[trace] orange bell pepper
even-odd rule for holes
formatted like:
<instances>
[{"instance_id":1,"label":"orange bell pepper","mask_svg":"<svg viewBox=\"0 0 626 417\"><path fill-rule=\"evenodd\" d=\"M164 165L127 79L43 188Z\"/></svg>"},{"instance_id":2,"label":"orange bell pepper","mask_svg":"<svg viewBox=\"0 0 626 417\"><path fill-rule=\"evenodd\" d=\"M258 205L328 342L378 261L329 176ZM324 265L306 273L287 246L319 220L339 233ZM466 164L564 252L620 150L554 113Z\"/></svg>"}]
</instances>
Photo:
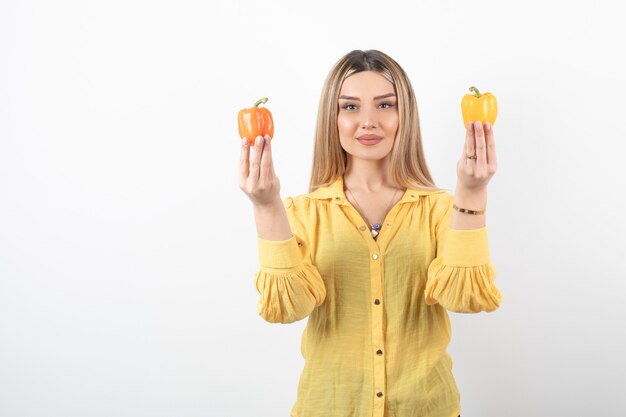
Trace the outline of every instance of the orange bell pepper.
<instances>
[{"instance_id":1,"label":"orange bell pepper","mask_svg":"<svg viewBox=\"0 0 626 417\"><path fill-rule=\"evenodd\" d=\"M267 102L269 98L262 98L255 103L252 108L240 110L238 114L238 130L241 138L248 138L250 145L254 146L256 137L268 135L272 139L274 132L274 126L271 112L265 107L260 108L259 105Z\"/></svg>"},{"instance_id":2,"label":"orange bell pepper","mask_svg":"<svg viewBox=\"0 0 626 417\"><path fill-rule=\"evenodd\" d=\"M470 121L474 122L479 121L483 123L483 126L487 121L493 126L496 119L498 110L496 98L490 92L481 94L476 87L471 87L468 89L475 94L466 94L462 99L461 103L464 125L466 128Z\"/></svg>"}]
</instances>

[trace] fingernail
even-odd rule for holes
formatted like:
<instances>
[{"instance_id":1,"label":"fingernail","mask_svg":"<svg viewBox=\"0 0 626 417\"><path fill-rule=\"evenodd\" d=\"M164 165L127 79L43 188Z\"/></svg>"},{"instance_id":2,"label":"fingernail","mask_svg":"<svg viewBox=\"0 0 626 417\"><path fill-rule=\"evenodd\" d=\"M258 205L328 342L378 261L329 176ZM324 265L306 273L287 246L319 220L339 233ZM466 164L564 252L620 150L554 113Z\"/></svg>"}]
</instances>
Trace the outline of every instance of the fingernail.
<instances>
[{"instance_id":1,"label":"fingernail","mask_svg":"<svg viewBox=\"0 0 626 417\"><path fill-rule=\"evenodd\" d=\"M485 128L488 132L491 128L491 124L487 122L485 125Z\"/></svg>"},{"instance_id":2,"label":"fingernail","mask_svg":"<svg viewBox=\"0 0 626 417\"><path fill-rule=\"evenodd\" d=\"M473 123L472 122L468 122L468 124L467 128L470 130L472 130L473 126Z\"/></svg>"},{"instance_id":3,"label":"fingernail","mask_svg":"<svg viewBox=\"0 0 626 417\"><path fill-rule=\"evenodd\" d=\"M244 137L242 143L243 141L243 146L247 146L249 143L249 141L247 137Z\"/></svg>"},{"instance_id":4,"label":"fingernail","mask_svg":"<svg viewBox=\"0 0 626 417\"><path fill-rule=\"evenodd\" d=\"M261 136L257 136L255 143L260 145L261 144L263 143L263 137Z\"/></svg>"},{"instance_id":5,"label":"fingernail","mask_svg":"<svg viewBox=\"0 0 626 417\"><path fill-rule=\"evenodd\" d=\"M475 128L477 129L481 129L481 122L479 121L478 120L475 124Z\"/></svg>"}]
</instances>

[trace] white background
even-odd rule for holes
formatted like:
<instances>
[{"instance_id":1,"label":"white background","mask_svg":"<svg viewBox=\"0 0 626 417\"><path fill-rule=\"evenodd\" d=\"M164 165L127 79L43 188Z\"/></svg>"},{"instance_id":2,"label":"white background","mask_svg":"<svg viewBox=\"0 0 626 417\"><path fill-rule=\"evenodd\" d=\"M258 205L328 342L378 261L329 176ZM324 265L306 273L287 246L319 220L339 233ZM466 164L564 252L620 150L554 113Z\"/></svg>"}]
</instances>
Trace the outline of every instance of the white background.
<instances>
[{"instance_id":1,"label":"white background","mask_svg":"<svg viewBox=\"0 0 626 417\"><path fill-rule=\"evenodd\" d=\"M244 1L1 1L0 6L0 416L289 416L303 362L298 348L306 320L288 325L266 323L257 313L258 294L252 281L258 266L255 226L250 202L237 185L239 146L236 112L266 95L276 124L274 156L283 196L307 193L312 156L314 123L323 80L334 63L352 49L379 49L395 58L409 75L417 95L426 156L437 185L453 191L464 138L459 102L471 84L497 95L500 112L494 128L499 166L490 184L487 218L492 261L498 271L496 282L504 297L499 311L474 315L450 314L454 330L450 350L461 395L463 417L617 416L623 413L625 329L625 162L626 158L624 28L617 1L442 1L276 2Z\"/></svg>"}]
</instances>

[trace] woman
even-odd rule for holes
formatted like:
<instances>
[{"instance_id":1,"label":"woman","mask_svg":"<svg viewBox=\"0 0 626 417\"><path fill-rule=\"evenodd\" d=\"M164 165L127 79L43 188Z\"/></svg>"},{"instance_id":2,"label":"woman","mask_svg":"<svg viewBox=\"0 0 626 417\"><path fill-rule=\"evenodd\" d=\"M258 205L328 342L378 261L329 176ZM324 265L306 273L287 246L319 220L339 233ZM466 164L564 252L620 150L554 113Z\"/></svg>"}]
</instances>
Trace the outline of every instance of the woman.
<instances>
[{"instance_id":1,"label":"woman","mask_svg":"<svg viewBox=\"0 0 626 417\"><path fill-rule=\"evenodd\" d=\"M458 180L454 196L434 185L423 154L416 101L408 76L394 60L380 51L354 51L342 57L329 73L321 94L309 193L281 200L279 181L273 169L271 140L258 137L252 153L245 137L241 149L239 186L253 202L258 235L260 269L254 279L259 294L259 314L271 323L289 323L309 317L302 338L302 352L305 363L299 382L297 400L290 413L294 417L392 416L397 417L457 417L460 412L460 397L452 372L452 361L446 350L451 336L447 310L468 313L497 310L502 297L494 284L495 269L490 262L484 211L487 197L487 185L496 170L494 136L490 125L468 123L462 155L457 165Z\"/></svg>"}]
</instances>

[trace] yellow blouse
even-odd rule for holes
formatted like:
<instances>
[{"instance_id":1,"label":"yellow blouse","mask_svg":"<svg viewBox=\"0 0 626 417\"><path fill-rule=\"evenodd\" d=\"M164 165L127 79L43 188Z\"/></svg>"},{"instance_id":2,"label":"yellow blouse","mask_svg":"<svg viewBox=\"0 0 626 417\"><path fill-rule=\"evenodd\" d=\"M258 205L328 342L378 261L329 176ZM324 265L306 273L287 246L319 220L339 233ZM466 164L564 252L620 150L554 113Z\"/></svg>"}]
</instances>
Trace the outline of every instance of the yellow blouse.
<instances>
[{"instance_id":1,"label":"yellow blouse","mask_svg":"<svg viewBox=\"0 0 626 417\"><path fill-rule=\"evenodd\" d=\"M449 343L451 329L447 311L473 313L498 309L502 297L494 282L496 271L490 260L486 227L470 230L449 229L454 197L445 190L431 191L408 189L387 215L376 241L362 217L345 197L342 176L330 186L322 187L311 193L284 200L293 236L285 241L271 241L258 238L260 269L255 276L255 285L260 295L258 311L265 320L272 323L289 323L309 317L300 342L304 365L299 381L296 401L291 411L292 417L457 417L460 413L460 396L452 372L452 360L446 349Z\"/></svg>"}]
</instances>

